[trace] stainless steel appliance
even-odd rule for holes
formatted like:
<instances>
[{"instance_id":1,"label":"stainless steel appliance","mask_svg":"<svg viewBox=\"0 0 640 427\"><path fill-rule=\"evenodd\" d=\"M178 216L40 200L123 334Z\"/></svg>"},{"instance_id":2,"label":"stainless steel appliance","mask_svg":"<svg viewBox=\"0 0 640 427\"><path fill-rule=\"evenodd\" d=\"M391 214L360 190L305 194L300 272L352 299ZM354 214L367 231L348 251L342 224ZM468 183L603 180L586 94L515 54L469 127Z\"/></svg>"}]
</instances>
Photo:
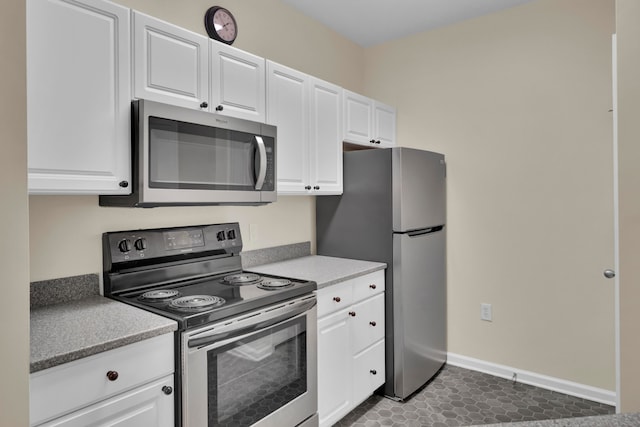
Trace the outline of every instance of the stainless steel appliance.
<instances>
[{"instance_id":1,"label":"stainless steel appliance","mask_svg":"<svg viewBox=\"0 0 640 427\"><path fill-rule=\"evenodd\" d=\"M257 205L276 201L276 128L270 125L144 100L134 100L132 104L132 193L126 196L118 195L100 196L99 203L103 206L126 206L149 207L169 205L207 205L218 204ZM123 181L122 186L129 185Z\"/></svg>"},{"instance_id":2,"label":"stainless steel appliance","mask_svg":"<svg viewBox=\"0 0 640 427\"><path fill-rule=\"evenodd\" d=\"M318 198L316 202L317 254L383 262L387 263L386 279L386 381L383 394L396 399L405 399L429 380L446 361L446 268L445 261L446 239L446 167L443 154L400 147L349 152L344 154L344 195Z\"/></svg>"},{"instance_id":3,"label":"stainless steel appliance","mask_svg":"<svg viewBox=\"0 0 640 427\"><path fill-rule=\"evenodd\" d=\"M175 320L178 324L175 340L175 361L176 425L185 427L222 426L317 426L317 348L315 282L255 274L242 270L239 254L243 246L238 223L103 233L104 295Z\"/></svg>"}]
</instances>

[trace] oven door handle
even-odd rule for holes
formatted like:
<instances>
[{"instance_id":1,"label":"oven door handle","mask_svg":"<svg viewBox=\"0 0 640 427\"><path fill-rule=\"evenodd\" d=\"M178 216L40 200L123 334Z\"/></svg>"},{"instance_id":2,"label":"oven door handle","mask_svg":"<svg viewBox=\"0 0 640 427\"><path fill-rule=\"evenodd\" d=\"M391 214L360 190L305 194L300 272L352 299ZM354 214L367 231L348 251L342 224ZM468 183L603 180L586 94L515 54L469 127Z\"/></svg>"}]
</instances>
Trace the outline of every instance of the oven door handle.
<instances>
[{"instance_id":1,"label":"oven door handle","mask_svg":"<svg viewBox=\"0 0 640 427\"><path fill-rule=\"evenodd\" d=\"M261 136L254 136L257 147L257 151L259 155L259 168L256 174L256 179L255 190L261 190L263 186L266 177L267 161L266 154L266 150L264 142Z\"/></svg>"},{"instance_id":2,"label":"oven door handle","mask_svg":"<svg viewBox=\"0 0 640 427\"><path fill-rule=\"evenodd\" d=\"M248 324L242 321L211 330L211 331L197 337L188 339L187 344L189 348L208 346L219 341L247 334L276 324L293 318L307 311L316 305L316 298L304 301L289 306L276 308L270 313L265 313L259 316L258 322L252 322Z\"/></svg>"}]
</instances>

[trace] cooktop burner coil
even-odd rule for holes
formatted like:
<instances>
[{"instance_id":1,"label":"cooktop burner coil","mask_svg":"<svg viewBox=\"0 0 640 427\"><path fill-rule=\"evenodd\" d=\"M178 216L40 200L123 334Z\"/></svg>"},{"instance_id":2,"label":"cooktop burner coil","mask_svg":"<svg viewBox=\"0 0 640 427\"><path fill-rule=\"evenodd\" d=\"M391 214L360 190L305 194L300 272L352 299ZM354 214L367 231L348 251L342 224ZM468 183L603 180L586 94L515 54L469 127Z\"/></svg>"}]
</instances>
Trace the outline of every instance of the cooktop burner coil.
<instances>
[{"instance_id":1,"label":"cooktop burner coil","mask_svg":"<svg viewBox=\"0 0 640 427\"><path fill-rule=\"evenodd\" d=\"M203 310L222 305L226 302L224 299L216 296L204 295L192 295L173 299L169 304L170 307L181 310Z\"/></svg>"},{"instance_id":2,"label":"cooktop burner coil","mask_svg":"<svg viewBox=\"0 0 640 427\"><path fill-rule=\"evenodd\" d=\"M143 293L140 297L141 300L144 300L156 302L165 301L176 297L180 294L177 290L171 289L156 289L158 290L153 290Z\"/></svg>"},{"instance_id":3,"label":"cooktop burner coil","mask_svg":"<svg viewBox=\"0 0 640 427\"><path fill-rule=\"evenodd\" d=\"M256 286L259 288L267 290L276 290L293 286L293 284L290 280L284 279L267 279L269 280L264 280Z\"/></svg>"},{"instance_id":4,"label":"cooktop burner coil","mask_svg":"<svg viewBox=\"0 0 640 427\"><path fill-rule=\"evenodd\" d=\"M262 278L260 275L252 273L239 273L235 274L229 275L223 278L223 282L232 285L244 285L253 284L258 282L262 280Z\"/></svg>"}]
</instances>

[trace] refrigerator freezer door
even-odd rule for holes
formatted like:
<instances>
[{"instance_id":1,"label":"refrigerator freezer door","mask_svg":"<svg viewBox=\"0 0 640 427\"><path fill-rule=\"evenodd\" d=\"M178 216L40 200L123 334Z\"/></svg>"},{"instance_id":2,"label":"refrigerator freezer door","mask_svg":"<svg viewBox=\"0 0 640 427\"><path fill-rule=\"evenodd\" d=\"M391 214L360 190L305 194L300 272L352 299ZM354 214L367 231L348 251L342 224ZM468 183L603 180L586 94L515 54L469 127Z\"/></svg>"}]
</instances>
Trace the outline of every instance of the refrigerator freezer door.
<instances>
[{"instance_id":1,"label":"refrigerator freezer door","mask_svg":"<svg viewBox=\"0 0 640 427\"><path fill-rule=\"evenodd\" d=\"M445 261L446 239L445 228L439 231L412 236L408 234L394 234L393 281L393 313L394 367L393 380L395 397L405 399L423 385L439 370L446 360L446 278ZM390 394L386 387L385 393Z\"/></svg>"},{"instance_id":2,"label":"refrigerator freezer door","mask_svg":"<svg viewBox=\"0 0 640 427\"><path fill-rule=\"evenodd\" d=\"M393 231L401 232L442 225L446 223L446 167L443 154L426 151L400 147L392 149L393 201Z\"/></svg>"}]
</instances>

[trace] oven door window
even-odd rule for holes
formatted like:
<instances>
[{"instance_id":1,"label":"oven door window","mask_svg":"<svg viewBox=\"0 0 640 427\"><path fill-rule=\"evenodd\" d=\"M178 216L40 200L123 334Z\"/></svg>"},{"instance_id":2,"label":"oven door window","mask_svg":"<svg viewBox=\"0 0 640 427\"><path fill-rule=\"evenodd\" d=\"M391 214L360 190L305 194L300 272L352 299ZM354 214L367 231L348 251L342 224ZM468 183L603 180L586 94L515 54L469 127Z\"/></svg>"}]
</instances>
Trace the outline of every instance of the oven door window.
<instances>
[{"instance_id":1,"label":"oven door window","mask_svg":"<svg viewBox=\"0 0 640 427\"><path fill-rule=\"evenodd\" d=\"M307 391L306 318L302 317L293 321L270 328L262 332L207 352L208 416L208 426L249 426L282 407Z\"/></svg>"},{"instance_id":2,"label":"oven door window","mask_svg":"<svg viewBox=\"0 0 640 427\"><path fill-rule=\"evenodd\" d=\"M252 134L149 116L149 187L154 188L254 191L256 182L256 156L258 156L255 135Z\"/></svg>"}]
</instances>

